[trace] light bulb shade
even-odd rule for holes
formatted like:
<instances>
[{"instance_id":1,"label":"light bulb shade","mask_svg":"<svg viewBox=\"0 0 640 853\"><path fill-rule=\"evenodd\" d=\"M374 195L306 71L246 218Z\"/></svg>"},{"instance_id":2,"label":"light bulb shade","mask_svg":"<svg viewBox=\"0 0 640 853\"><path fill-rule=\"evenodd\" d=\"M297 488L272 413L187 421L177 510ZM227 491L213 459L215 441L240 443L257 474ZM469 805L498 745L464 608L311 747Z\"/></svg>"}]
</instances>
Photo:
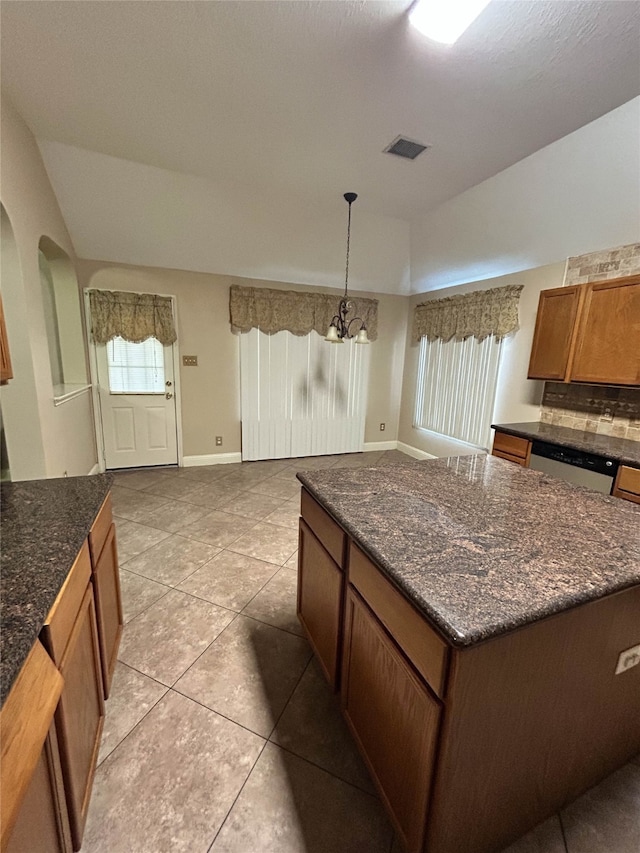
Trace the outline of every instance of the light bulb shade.
<instances>
[{"instance_id":1,"label":"light bulb shade","mask_svg":"<svg viewBox=\"0 0 640 853\"><path fill-rule=\"evenodd\" d=\"M334 343L338 343L342 342L338 335L338 331L335 325L331 324L329 327L327 334L325 338L325 341Z\"/></svg>"},{"instance_id":2,"label":"light bulb shade","mask_svg":"<svg viewBox=\"0 0 640 853\"><path fill-rule=\"evenodd\" d=\"M370 342L368 338L366 327L363 326L359 331L356 336L355 341L356 344L369 344Z\"/></svg>"}]
</instances>

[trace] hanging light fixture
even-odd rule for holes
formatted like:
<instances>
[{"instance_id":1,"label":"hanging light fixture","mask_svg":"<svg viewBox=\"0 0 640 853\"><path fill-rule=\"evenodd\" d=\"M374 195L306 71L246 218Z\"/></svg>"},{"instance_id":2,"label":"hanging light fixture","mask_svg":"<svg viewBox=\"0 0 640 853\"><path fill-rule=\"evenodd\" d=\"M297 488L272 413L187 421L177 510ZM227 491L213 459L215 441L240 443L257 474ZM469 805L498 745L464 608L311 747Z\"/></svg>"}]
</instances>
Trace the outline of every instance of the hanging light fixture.
<instances>
[{"instance_id":1,"label":"hanging light fixture","mask_svg":"<svg viewBox=\"0 0 640 853\"><path fill-rule=\"evenodd\" d=\"M345 193L344 198L348 204L348 218L345 287L344 294L339 303L337 314L332 319L325 340L332 343L343 343L345 338L350 339L355 336L355 344L369 344L366 326L362 318L354 317L348 323L346 318L349 310L353 307L353 303L348 300L348 284L349 262L351 217L351 205L357 198L357 193ZM352 333L350 328L356 323L360 323L360 328Z\"/></svg>"}]
</instances>

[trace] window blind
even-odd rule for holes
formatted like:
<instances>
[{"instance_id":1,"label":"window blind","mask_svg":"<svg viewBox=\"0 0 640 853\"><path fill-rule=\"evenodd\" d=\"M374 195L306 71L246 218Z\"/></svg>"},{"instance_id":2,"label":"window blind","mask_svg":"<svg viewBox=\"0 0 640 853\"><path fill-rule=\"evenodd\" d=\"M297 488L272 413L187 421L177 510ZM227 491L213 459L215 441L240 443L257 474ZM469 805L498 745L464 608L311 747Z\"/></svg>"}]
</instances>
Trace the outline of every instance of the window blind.
<instances>
[{"instance_id":1,"label":"window blind","mask_svg":"<svg viewBox=\"0 0 640 853\"><path fill-rule=\"evenodd\" d=\"M454 339L444 342L439 337L430 342L425 336L420 339L419 363L417 382L414 426L430 430L481 447L488 448L502 344L492 335L480 341L472 336L462 341Z\"/></svg>"},{"instance_id":2,"label":"window blind","mask_svg":"<svg viewBox=\"0 0 640 853\"><path fill-rule=\"evenodd\" d=\"M107 354L110 394L160 394L165 392L164 352L162 344L156 338L150 338L140 343L133 343L125 340L121 337L116 337L107 342Z\"/></svg>"}]
</instances>

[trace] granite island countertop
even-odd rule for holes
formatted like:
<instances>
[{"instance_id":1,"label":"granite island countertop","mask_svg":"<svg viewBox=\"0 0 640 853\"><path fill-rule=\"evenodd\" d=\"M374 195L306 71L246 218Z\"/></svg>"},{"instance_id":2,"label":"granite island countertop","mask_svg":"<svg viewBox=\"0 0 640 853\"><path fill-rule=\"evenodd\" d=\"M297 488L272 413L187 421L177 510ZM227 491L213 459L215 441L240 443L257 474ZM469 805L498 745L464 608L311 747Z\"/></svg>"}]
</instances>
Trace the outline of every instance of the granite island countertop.
<instances>
[{"instance_id":1,"label":"granite island countertop","mask_svg":"<svg viewBox=\"0 0 640 853\"><path fill-rule=\"evenodd\" d=\"M297 478L393 582L454 646L466 647L562 611L640 583L640 507L491 456L479 455L405 463L393 466L301 472Z\"/></svg>"},{"instance_id":2,"label":"granite island countertop","mask_svg":"<svg viewBox=\"0 0 640 853\"><path fill-rule=\"evenodd\" d=\"M640 467L640 442L618 437L604 435L541 422L527 422L529 423L492 424L493 429L509 434L533 440L539 440L580 451L596 454L624 464Z\"/></svg>"},{"instance_id":3,"label":"granite island countertop","mask_svg":"<svg viewBox=\"0 0 640 853\"><path fill-rule=\"evenodd\" d=\"M19 671L33 645L102 504L111 486L113 476L101 474L93 476L3 483L0 492L1 507L0 606L0 705L4 702Z\"/></svg>"}]
</instances>

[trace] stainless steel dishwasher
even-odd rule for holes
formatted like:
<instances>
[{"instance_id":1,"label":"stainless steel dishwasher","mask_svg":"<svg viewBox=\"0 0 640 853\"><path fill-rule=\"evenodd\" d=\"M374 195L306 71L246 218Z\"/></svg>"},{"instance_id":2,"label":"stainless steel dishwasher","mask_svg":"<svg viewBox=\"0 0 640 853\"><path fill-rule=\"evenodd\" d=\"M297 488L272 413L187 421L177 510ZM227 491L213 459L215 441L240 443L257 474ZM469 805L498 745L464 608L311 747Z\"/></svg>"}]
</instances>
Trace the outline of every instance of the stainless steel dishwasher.
<instances>
[{"instance_id":1,"label":"stainless steel dishwasher","mask_svg":"<svg viewBox=\"0 0 640 853\"><path fill-rule=\"evenodd\" d=\"M610 494L618 467L618 462L603 456L560 446L537 440L533 440L529 467L566 481L587 487L605 494Z\"/></svg>"}]
</instances>

